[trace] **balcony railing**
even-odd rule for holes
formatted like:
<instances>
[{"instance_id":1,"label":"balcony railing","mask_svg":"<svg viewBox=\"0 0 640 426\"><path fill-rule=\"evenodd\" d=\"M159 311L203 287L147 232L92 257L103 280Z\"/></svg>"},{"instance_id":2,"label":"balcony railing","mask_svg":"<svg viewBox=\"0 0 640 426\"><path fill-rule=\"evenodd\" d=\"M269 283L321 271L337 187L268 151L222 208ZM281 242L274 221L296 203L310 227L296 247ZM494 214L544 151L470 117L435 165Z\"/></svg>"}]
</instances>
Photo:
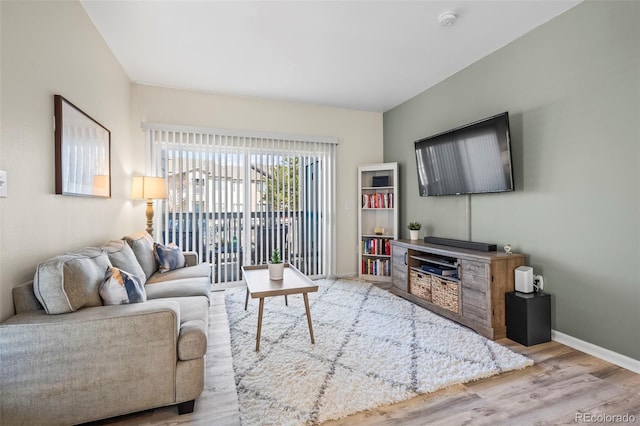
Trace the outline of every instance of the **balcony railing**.
<instances>
[{"instance_id":1,"label":"balcony railing","mask_svg":"<svg viewBox=\"0 0 640 426\"><path fill-rule=\"evenodd\" d=\"M169 214L169 222L163 225L163 239L166 244L173 242L184 250L197 252L201 262L210 262L213 266L213 283L223 283L241 280L240 267L246 262L252 265L265 264L269 259L273 249L278 248L284 261L291 263L307 275L323 275L319 239L320 231L316 215L312 212L298 211L295 212L264 212L252 213L247 221L241 212L209 213L195 213ZM245 232L248 227L249 232L247 237Z\"/></svg>"}]
</instances>

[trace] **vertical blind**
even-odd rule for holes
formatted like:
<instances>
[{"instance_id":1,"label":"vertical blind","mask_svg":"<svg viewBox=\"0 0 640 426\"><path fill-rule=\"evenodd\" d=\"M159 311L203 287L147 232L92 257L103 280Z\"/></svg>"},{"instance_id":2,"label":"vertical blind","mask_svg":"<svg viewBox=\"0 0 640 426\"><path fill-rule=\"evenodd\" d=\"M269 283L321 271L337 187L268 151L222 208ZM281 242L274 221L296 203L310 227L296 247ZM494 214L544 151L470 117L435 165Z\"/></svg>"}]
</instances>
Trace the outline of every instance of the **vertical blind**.
<instances>
[{"instance_id":1,"label":"vertical blind","mask_svg":"<svg viewBox=\"0 0 640 426\"><path fill-rule=\"evenodd\" d=\"M335 138L268 134L145 124L150 160L149 170L153 175L166 177L169 199L156 202L156 240L178 244L182 249L197 252L201 262L212 262L214 284L241 280L241 265L265 264L276 248L283 258L309 276L327 276L333 271L335 249L335 167L337 142Z\"/></svg>"}]
</instances>

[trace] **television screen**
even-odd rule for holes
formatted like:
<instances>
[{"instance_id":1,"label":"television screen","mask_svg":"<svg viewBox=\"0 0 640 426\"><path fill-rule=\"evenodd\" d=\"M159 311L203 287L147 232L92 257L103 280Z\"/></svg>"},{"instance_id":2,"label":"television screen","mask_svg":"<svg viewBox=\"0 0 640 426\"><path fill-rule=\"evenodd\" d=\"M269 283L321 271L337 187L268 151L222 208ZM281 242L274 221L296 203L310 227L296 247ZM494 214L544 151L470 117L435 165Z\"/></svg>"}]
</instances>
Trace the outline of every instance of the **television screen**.
<instances>
[{"instance_id":1,"label":"television screen","mask_svg":"<svg viewBox=\"0 0 640 426\"><path fill-rule=\"evenodd\" d=\"M508 112L507 112L449 131L415 141L419 191L421 196L472 194L514 191Z\"/></svg>"}]
</instances>

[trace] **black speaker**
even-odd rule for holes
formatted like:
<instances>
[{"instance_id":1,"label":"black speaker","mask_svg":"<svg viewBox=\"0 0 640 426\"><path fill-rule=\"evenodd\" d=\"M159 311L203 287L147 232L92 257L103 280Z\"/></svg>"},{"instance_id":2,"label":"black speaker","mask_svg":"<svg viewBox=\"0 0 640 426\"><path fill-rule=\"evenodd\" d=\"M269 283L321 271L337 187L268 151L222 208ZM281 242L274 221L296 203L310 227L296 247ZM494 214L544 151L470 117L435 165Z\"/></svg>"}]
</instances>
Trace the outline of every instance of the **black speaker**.
<instances>
[{"instance_id":1,"label":"black speaker","mask_svg":"<svg viewBox=\"0 0 640 426\"><path fill-rule=\"evenodd\" d=\"M488 252L497 250L497 245L495 244L476 242L460 240L444 238L434 237L425 237L423 242L427 243L443 245L448 246L468 249Z\"/></svg>"},{"instance_id":2,"label":"black speaker","mask_svg":"<svg viewBox=\"0 0 640 426\"><path fill-rule=\"evenodd\" d=\"M510 292L512 293L505 293L507 338L522 344L526 346L530 346L550 341L551 335L550 295L542 292L532 293Z\"/></svg>"}]
</instances>

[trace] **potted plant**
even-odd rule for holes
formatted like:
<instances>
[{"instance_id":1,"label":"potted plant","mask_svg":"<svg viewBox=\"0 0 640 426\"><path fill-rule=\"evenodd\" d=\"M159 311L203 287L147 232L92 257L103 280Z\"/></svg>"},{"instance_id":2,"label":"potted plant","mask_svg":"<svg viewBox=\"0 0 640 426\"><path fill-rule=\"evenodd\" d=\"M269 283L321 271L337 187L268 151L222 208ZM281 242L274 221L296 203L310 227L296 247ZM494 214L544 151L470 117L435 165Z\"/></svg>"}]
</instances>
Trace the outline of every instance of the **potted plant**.
<instances>
[{"instance_id":1,"label":"potted plant","mask_svg":"<svg viewBox=\"0 0 640 426\"><path fill-rule=\"evenodd\" d=\"M408 224L408 228L410 231L410 239L413 240L418 240L419 238L419 231L421 228L421 224L418 222L411 222Z\"/></svg>"},{"instance_id":2,"label":"potted plant","mask_svg":"<svg viewBox=\"0 0 640 426\"><path fill-rule=\"evenodd\" d=\"M272 253L271 259L268 263L268 267L269 275L270 280L283 280L284 264L282 261L280 253L278 248L275 248Z\"/></svg>"}]
</instances>

